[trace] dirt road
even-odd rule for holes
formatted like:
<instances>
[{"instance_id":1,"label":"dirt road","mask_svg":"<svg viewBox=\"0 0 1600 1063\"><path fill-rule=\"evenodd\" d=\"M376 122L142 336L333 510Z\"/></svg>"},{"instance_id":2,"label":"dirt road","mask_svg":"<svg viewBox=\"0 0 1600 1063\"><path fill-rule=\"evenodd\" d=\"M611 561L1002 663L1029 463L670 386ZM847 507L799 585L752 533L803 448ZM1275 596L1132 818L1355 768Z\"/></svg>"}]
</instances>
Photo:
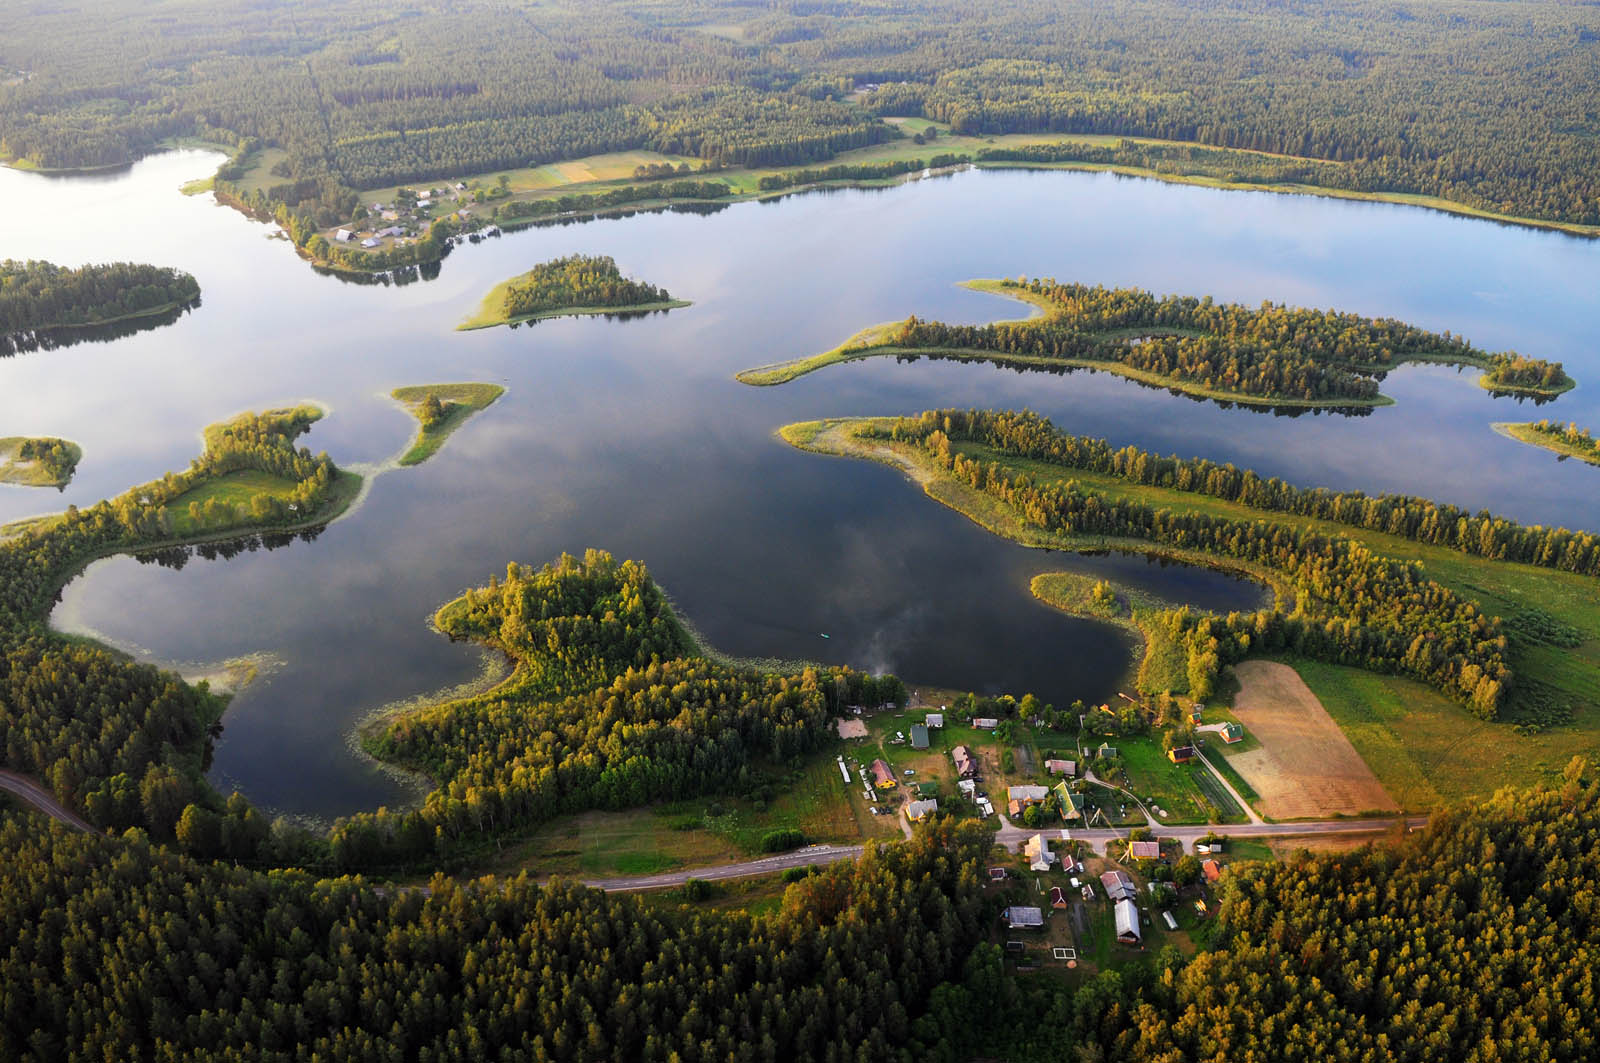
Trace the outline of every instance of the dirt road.
<instances>
[{"instance_id":1,"label":"dirt road","mask_svg":"<svg viewBox=\"0 0 1600 1063\"><path fill-rule=\"evenodd\" d=\"M60 804L49 791L29 777L0 769L0 789L15 795L31 806L58 821L85 832L93 832L93 827Z\"/></svg>"}]
</instances>

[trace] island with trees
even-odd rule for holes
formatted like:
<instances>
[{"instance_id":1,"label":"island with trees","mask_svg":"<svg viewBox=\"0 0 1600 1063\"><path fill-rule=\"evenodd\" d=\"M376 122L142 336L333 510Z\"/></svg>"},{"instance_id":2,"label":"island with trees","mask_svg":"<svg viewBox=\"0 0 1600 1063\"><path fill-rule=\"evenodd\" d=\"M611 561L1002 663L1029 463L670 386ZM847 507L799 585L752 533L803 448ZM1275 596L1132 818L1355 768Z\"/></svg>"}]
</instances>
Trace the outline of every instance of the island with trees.
<instances>
[{"instance_id":1,"label":"island with trees","mask_svg":"<svg viewBox=\"0 0 1600 1063\"><path fill-rule=\"evenodd\" d=\"M1392 403L1378 391L1383 374L1408 362L1436 362L1485 368L1483 386L1496 391L1550 398L1573 386L1560 364L1478 350L1459 337L1429 332L1394 320L1269 304L1254 308L1191 297L1156 295L1136 288L1117 289L1044 279L967 281L966 288L1013 297L1037 308L1037 317L978 326L958 326L916 319L873 327L826 353L740 372L739 380L757 386L780 384L829 365L875 356L977 359L1005 365L1045 369L1100 369L1196 396L1250 405L1363 407Z\"/></svg>"},{"instance_id":2,"label":"island with trees","mask_svg":"<svg viewBox=\"0 0 1600 1063\"><path fill-rule=\"evenodd\" d=\"M1600 444L1589 430L1571 422L1563 424L1544 419L1535 422L1515 423L1495 423L1494 429L1520 442L1550 450L1566 458L1575 458L1590 464L1600 465Z\"/></svg>"},{"instance_id":3,"label":"island with trees","mask_svg":"<svg viewBox=\"0 0 1600 1063\"><path fill-rule=\"evenodd\" d=\"M495 287L485 298L478 312L458 326L458 330L471 330L564 316L647 312L689 306L688 302L673 299L664 288L624 277L612 257L576 254L546 262Z\"/></svg>"},{"instance_id":4,"label":"island with trees","mask_svg":"<svg viewBox=\"0 0 1600 1063\"><path fill-rule=\"evenodd\" d=\"M0 483L63 488L70 482L82 455L82 449L72 441L51 437L0 437Z\"/></svg>"},{"instance_id":5,"label":"island with trees","mask_svg":"<svg viewBox=\"0 0 1600 1063\"><path fill-rule=\"evenodd\" d=\"M504 386L486 383L448 383L444 384L400 387L393 390L390 395L402 404L419 422L418 436L397 462L401 467L419 464L437 452L451 435L475 414L487 408L505 393Z\"/></svg>"},{"instance_id":6,"label":"island with trees","mask_svg":"<svg viewBox=\"0 0 1600 1063\"><path fill-rule=\"evenodd\" d=\"M125 262L98 264L69 268L38 260L20 261L8 259L0 262L0 340L5 341L7 351L29 346L41 335L100 327L160 316L195 304L201 291L194 277L177 269Z\"/></svg>"}]
</instances>

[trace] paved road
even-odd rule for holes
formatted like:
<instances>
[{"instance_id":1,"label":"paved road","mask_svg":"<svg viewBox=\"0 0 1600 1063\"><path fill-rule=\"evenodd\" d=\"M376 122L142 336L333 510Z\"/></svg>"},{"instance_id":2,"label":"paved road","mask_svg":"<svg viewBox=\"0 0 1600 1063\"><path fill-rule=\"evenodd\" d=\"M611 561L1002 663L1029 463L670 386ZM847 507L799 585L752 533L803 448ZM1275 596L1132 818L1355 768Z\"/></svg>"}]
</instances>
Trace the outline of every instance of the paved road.
<instances>
[{"instance_id":1,"label":"paved road","mask_svg":"<svg viewBox=\"0 0 1600 1063\"><path fill-rule=\"evenodd\" d=\"M82 831L92 832L90 825L58 803L50 792L29 777L0 769L0 788L17 796L30 805L54 819Z\"/></svg>"},{"instance_id":2,"label":"paved road","mask_svg":"<svg viewBox=\"0 0 1600 1063\"><path fill-rule=\"evenodd\" d=\"M855 858L864 850L862 846L817 846L747 862L680 870L649 876L585 879L585 884L609 891L637 891L681 886L690 878L714 881L768 874L792 867L822 865ZM1348 835L1373 835L1386 833L1403 824L1409 828L1426 825L1427 817L1371 819L1345 819L1305 822L1160 827L1156 833L1161 839L1177 839L1188 851L1195 841L1214 831L1232 838L1285 838ZM1060 837L1060 829L1028 830L1007 824L996 835L996 843L1018 850L1027 839L1040 832L1053 840ZM1103 851L1105 843L1126 837L1126 830L1070 830L1071 839L1086 841Z\"/></svg>"}]
</instances>

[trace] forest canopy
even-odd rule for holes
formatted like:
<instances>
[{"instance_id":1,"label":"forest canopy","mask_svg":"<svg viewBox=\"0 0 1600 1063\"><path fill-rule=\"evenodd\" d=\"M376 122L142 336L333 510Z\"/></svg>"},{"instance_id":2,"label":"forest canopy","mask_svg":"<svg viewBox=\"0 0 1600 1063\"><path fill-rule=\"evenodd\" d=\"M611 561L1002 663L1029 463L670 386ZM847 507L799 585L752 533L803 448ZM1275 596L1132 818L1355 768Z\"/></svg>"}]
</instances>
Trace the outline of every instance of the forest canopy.
<instances>
[{"instance_id":1,"label":"forest canopy","mask_svg":"<svg viewBox=\"0 0 1600 1063\"><path fill-rule=\"evenodd\" d=\"M123 262L68 268L41 261L6 260L0 262L0 334L8 335L55 328L92 326L192 303L201 291L194 277L175 269Z\"/></svg>"}]
</instances>

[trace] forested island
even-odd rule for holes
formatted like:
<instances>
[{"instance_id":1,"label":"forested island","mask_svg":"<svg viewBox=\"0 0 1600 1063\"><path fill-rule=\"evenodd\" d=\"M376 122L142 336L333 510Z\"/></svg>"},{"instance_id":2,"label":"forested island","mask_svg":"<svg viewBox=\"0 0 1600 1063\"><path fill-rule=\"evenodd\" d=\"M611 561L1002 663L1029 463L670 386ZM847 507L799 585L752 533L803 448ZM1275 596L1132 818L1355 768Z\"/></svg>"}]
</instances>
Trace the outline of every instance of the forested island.
<instances>
[{"instance_id":1,"label":"forested island","mask_svg":"<svg viewBox=\"0 0 1600 1063\"><path fill-rule=\"evenodd\" d=\"M576 254L539 264L526 273L497 285L485 298L478 312L458 326L458 330L471 330L561 316L666 310L691 305L683 300L674 300L665 289L624 277L612 257Z\"/></svg>"},{"instance_id":2,"label":"forested island","mask_svg":"<svg viewBox=\"0 0 1600 1063\"><path fill-rule=\"evenodd\" d=\"M405 466L420 464L439 450L451 434L474 414L485 409L505 393L505 387L484 383L451 383L397 388L390 394L416 417L419 423L418 436L411 446L398 460L398 465Z\"/></svg>"},{"instance_id":3,"label":"forested island","mask_svg":"<svg viewBox=\"0 0 1600 1063\"><path fill-rule=\"evenodd\" d=\"M1285 654L1415 678L1484 719L1500 719L1528 729L1564 724L1595 707L1591 684L1600 674L1600 661L1585 646L1600 627L1591 582L1600 572L1600 539L1590 533L1527 526L1419 498L1310 490L1202 459L1176 459L1061 432L1038 415L945 409L916 417L802 423L785 428L784 437L799 447L887 462L912 470L930 494L995 532L1028 545L1060 549L1133 549L1242 571L1274 588L1277 601L1262 612L1217 617L1182 608L1142 616L1148 649L1180 652L1188 691L1201 698L1215 690L1222 670L1247 656Z\"/></svg>"},{"instance_id":4,"label":"forested island","mask_svg":"<svg viewBox=\"0 0 1600 1063\"><path fill-rule=\"evenodd\" d=\"M153 316L193 303L201 293L195 278L176 269L124 262L68 268L41 261L6 260L0 262L0 338L15 340L34 333L101 326L146 316Z\"/></svg>"},{"instance_id":5,"label":"forested island","mask_svg":"<svg viewBox=\"0 0 1600 1063\"><path fill-rule=\"evenodd\" d=\"M70 482L82 455L81 447L71 441L52 437L0 437L0 482L29 486L64 487Z\"/></svg>"},{"instance_id":6,"label":"forested island","mask_svg":"<svg viewBox=\"0 0 1600 1063\"><path fill-rule=\"evenodd\" d=\"M1482 384L1493 391L1550 398L1574 386L1561 364L1479 350L1457 336L1429 332L1398 321L1265 303L1259 309L1185 296L1157 297L1148 291L1038 280L967 281L967 288L1015 297L1040 309L1038 318L979 326L951 325L912 318L866 330L840 346L822 354L741 372L737 379L756 386L781 384L825 366L872 356L978 358L1002 364L1039 368L1097 368L1198 396L1252 405L1361 407L1393 402L1378 391L1382 374L1408 362L1436 362L1485 368Z\"/></svg>"},{"instance_id":7,"label":"forested island","mask_svg":"<svg viewBox=\"0 0 1600 1063\"><path fill-rule=\"evenodd\" d=\"M1574 458L1591 464L1600 465L1600 444L1589 430L1572 423L1562 424L1543 419L1535 422L1519 423L1499 423L1494 426L1497 430L1521 442L1544 448L1566 457Z\"/></svg>"}]
</instances>

